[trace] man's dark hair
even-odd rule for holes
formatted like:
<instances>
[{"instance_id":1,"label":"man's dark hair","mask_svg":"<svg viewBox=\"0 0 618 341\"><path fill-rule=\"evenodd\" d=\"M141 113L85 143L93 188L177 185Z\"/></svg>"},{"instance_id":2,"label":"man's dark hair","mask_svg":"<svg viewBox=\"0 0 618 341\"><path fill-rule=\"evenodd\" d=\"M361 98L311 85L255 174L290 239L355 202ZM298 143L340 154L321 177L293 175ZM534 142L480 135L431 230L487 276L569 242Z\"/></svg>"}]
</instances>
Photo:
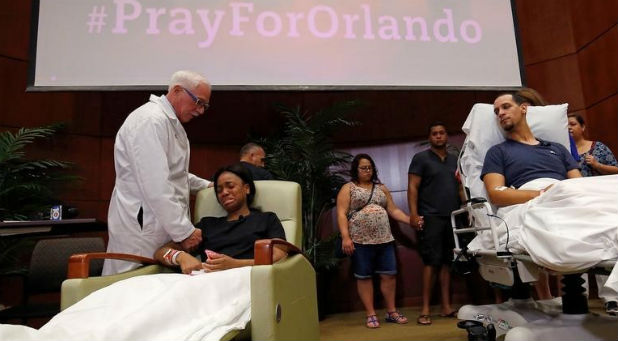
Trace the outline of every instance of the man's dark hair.
<instances>
[{"instance_id":1,"label":"man's dark hair","mask_svg":"<svg viewBox=\"0 0 618 341\"><path fill-rule=\"evenodd\" d=\"M254 149L258 148L262 148L263 150L263 147L258 144L253 142L250 142L241 147L240 152L240 157L244 157L243 156L248 154Z\"/></svg>"},{"instance_id":2,"label":"man's dark hair","mask_svg":"<svg viewBox=\"0 0 618 341\"><path fill-rule=\"evenodd\" d=\"M214 184L215 194L218 194L218 188L217 184L218 180L222 173L227 172L233 173L237 176L242 180L244 184L249 184L250 192L247 196L247 203L249 207L252 204L256 191L255 185L252 177L249 171L240 163L236 163L231 165L222 167L215 172L214 177ZM216 200L219 201L218 195Z\"/></svg>"},{"instance_id":3,"label":"man's dark hair","mask_svg":"<svg viewBox=\"0 0 618 341\"><path fill-rule=\"evenodd\" d=\"M521 96L516 92L504 92L495 97L497 98L506 95L510 95L515 103L518 105L525 104L523 103L528 103L532 104L525 98Z\"/></svg>"},{"instance_id":4,"label":"man's dark hair","mask_svg":"<svg viewBox=\"0 0 618 341\"><path fill-rule=\"evenodd\" d=\"M380 183L378 176L378 171L372 158L368 154L362 153L356 155L352 161L351 166L350 173L352 181L358 183L358 170L359 164L361 159L365 159L369 161L373 169L373 173L371 178L371 182L376 183Z\"/></svg>"},{"instance_id":5,"label":"man's dark hair","mask_svg":"<svg viewBox=\"0 0 618 341\"><path fill-rule=\"evenodd\" d=\"M432 128L438 126L442 126L448 133L448 131L444 122L440 121L434 121L429 125L427 129L427 133L428 135L432 133L431 132Z\"/></svg>"},{"instance_id":6,"label":"man's dark hair","mask_svg":"<svg viewBox=\"0 0 618 341\"><path fill-rule=\"evenodd\" d=\"M569 118L575 118L580 125L583 126L585 125L585 121L582 116L576 113L571 113L566 116Z\"/></svg>"}]
</instances>

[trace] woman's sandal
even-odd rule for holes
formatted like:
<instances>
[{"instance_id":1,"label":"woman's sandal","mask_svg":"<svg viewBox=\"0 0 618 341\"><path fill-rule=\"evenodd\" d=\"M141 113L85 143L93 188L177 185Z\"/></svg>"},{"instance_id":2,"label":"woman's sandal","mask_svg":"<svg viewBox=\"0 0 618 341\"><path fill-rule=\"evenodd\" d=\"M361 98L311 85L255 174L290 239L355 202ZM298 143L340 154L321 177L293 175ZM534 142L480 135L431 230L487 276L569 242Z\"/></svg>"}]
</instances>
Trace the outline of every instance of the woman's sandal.
<instances>
[{"instance_id":1,"label":"woman's sandal","mask_svg":"<svg viewBox=\"0 0 618 341\"><path fill-rule=\"evenodd\" d=\"M417 319L417 324L422 325L431 325L432 323L430 315L428 315L422 314L424 315L420 315Z\"/></svg>"},{"instance_id":2,"label":"woman's sandal","mask_svg":"<svg viewBox=\"0 0 618 341\"><path fill-rule=\"evenodd\" d=\"M376 315L370 315L366 317L366 327L372 329L379 328L380 326L379 322Z\"/></svg>"},{"instance_id":3,"label":"woman's sandal","mask_svg":"<svg viewBox=\"0 0 618 341\"><path fill-rule=\"evenodd\" d=\"M408 319L402 314L398 311L393 311L395 312L387 312L386 314L385 321L388 322L400 324L404 324L408 323Z\"/></svg>"}]
</instances>

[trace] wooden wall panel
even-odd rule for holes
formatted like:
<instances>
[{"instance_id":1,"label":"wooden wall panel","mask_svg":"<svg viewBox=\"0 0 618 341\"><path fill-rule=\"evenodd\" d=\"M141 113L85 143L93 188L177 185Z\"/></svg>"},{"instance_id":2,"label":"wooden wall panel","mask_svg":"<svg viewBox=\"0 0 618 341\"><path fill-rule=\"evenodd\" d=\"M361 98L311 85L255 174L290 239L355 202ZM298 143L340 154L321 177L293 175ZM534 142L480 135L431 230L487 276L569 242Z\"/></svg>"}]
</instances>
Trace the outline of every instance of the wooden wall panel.
<instances>
[{"instance_id":1,"label":"wooden wall panel","mask_svg":"<svg viewBox=\"0 0 618 341\"><path fill-rule=\"evenodd\" d=\"M278 103L288 106L294 106L304 103L304 92L283 92L266 91L262 92L256 91L214 91L211 95L212 108L207 111L204 116L187 125L186 129L190 139L193 143L210 144L236 144L241 145L247 142L248 134L261 135L273 133L283 120L274 109L274 105Z\"/></svg>"},{"instance_id":2,"label":"wooden wall panel","mask_svg":"<svg viewBox=\"0 0 618 341\"><path fill-rule=\"evenodd\" d=\"M114 138L118 130L128 115L134 110L148 101L151 92L141 91L111 91L109 92L103 92L100 94L102 103L101 108L101 129L100 134L105 137Z\"/></svg>"},{"instance_id":3,"label":"wooden wall panel","mask_svg":"<svg viewBox=\"0 0 618 341\"><path fill-rule=\"evenodd\" d=\"M488 96L480 96L474 91L458 91L454 92L438 91L416 91L370 92L366 93L358 92L349 94L348 98L359 98L365 105L352 117L362 124L357 127L343 129L335 139L339 143L351 145L356 143L367 144L383 144L393 142L408 141L427 137L427 126L433 121L442 120L450 131L459 131L472 105L482 98L494 98L495 91ZM320 103L324 106L329 104L322 97L328 97L328 93L310 96L312 103Z\"/></svg>"},{"instance_id":4,"label":"wooden wall panel","mask_svg":"<svg viewBox=\"0 0 618 341\"><path fill-rule=\"evenodd\" d=\"M442 119L453 129L459 129L471 106L480 99L493 98L495 92L467 91L446 92L442 91L344 91L264 93L256 92L220 92L214 91L213 96L214 107L203 116L187 125L186 129L192 142L206 144L243 144L249 135L255 136L272 134L282 123L283 119L274 108L279 103L295 109L299 104L304 112L315 112L342 101L357 100L363 104L352 112L349 117L362 123L359 127L341 132L334 140L338 143L382 143L405 140L425 135L426 125L433 120Z\"/></svg>"},{"instance_id":5,"label":"wooden wall panel","mask_svg":"<svg viewBox=\"0 0 618 341\"><path fill-rule=\"evenodd\" d=\"M573 34L576 48L579 49L610 29L610 28L615 27L618 22L618 0L597 0L593 1L587 0L570 0L570 4L572 23Z\"/></svg>"},{"instance_id":6,"label":"wooden wall panel","mask_svg":"<svg viewBox=\"0 0 618 341\"><path fill-rule=\"evenodd\" d=\"M614 94L613 96L591 107L586 110L586 132L589 139L599 140L610 147L614 155L618 158L618 94Z\"/></svg>"},{"instance_id":7,"label":"wooden wall panel","mask_svg":"<svg viewBox=\"0 0 618 341\"><path fill-rule=\"evenodd\" d=\"M28 52L30 37L30 17L32 1L0 0L0 25L10 29L0 29L0 55L24 61L28 59Z\"/></svg>"},{"instance_id":8,"label":"wooden wall panel","mask_svg":"<svg viewBox=\"0 0 618 341\"><path fill-rule=\"evenodd\" d=\"M95 217L99 220L105 222L107 222L107 217L109 205L109 197L107 200L103 200L99 201L98 200L97 213Z\"/></svg>"},{"instance_id":9,"label":"wooden wall panel","mask_svg":"<svg viewBox=\"0 0 618 341\"><path fill-rule=\"evenodd\" d=\"M591 120L614 122L618 112L611 109L611 105L598 103L618 93L618 0L601 0L593 2L584 0L548 1L518 0L516 4L519 17L523 51L528 86L535 88L551 103L569 102L569 112L579 112L585 116L596 115ZM597 135L600 140L614 142L616 134L616 124L611 125L594 125L588 127L589 131ZM588 110L598 105L606 108L603 112ZM562 33L557 33L556 23L562 26ZM565 35L572 37L566 40Z\"/></svg>"},{"instance_id":10,"label":"wooden wall panel","mask_svg":"<svg viewBox=\"0 0 618 341\"><path fill-rule=\"evenodd\" d=\"M578 58L580 69L582 90L588 107L610 96L618 93L618 25L614 25L614 27L593 41L578 53Z\"/></svg>"},{"instance_id":11,"label":"wooden wall panel","mask_svg":"<svg viewBox=\"0 0 618 341\"><path fill-rule=\"evenodd\" d=\"M190 167L189 165L190 172L203 178L210 179L219 168L239 161L239 151L242 145L214 145L196 144L192 143L191 148Z\"/></svg>"},{"instance_id":12,"label":"wooden wall panel","mask_svg":"<svg viewBox=\"0 0 618 341\"><path fill-rule=\"evenodd\" d=\"M63 195L63 198L68 201L75 200L97 200L100 187L100 146L101 142L99 138L95 137L68 134L66 135L58 135L49 140L42 141L38 143L32 148L27 149L28 156L32 158L52 158L74 163L74 168L69 172L83 178L76 187Z\"/></svg>"},{"instance_id":13,"label":"wooden wall panel","mask_svg":"<svg viewBox=\"0 0 618 341\"><path fill-rule=\"evenodd\" d=\"M570 8L570 2L562 0L516 0L516 11L519 22L518 28L520 33L520 39L523 56L526 65L536 63L570 54L575 52L575 45L572 33L572 24Z\"/></svg>"},{"instance_id":14,"label":"wooden wall panel","mask_svg":"<svg viewBox=\"0 0 618 341\"><path fill-rule=\"evenodd\" d=\"M77 208L79 213L77 218L99 218L99 206L100 202L95 200L72 200L66 203L70 205ZM107 221L106 220L101 221ZM107 232L104 233L107 234Z\"/></svg>"},{"instance_id":15,"label":"wooden wall panel","mask_svg":"<svg viewBox=\"0 0 618 341\"><path fill-rule=\"evenodd\" d=\"M545 98L550 103L569 103L569 111L579 110L585 108L585 100L582 92L578 61L577 56L573 54L553 60L525 66L528 80L528 86L538 90Z\"/></svg>"},{"instance_id":16,"label":"wooden wall panel","mask_svg":"<svg viewBox=\"0 0 618 341\"><path fill-rule=\"evenodd\" d=\"M0 116L0 125L15 127L29 127L47 125L52 123L63 122L67 124L66 132L85 135L98 136L100 129L100 102L99 97L96 93L88 92L56 92L52 93L38 92L26 92L27 76L27 63L6 58L0 58L0 68L3 78L2 92L0 90L0 103L2 103L2 112Z\"/></svg>"},{"instance_id":17,"label":"wooden wall panel","mask_svg":"<svg viewBox=\"0 0 618 341\"><path fill-rule=\"evenodd\" d=\"M50 118L43 114L49 106L42 103L46 100L51 97L44 94L38 94L34 96L25 92L26 86L26 82L27 66L26 62L16 60L8 58L0 58L0 67L2 78L2 91L0 91L0 102L2 105L2 112L0 119L3 125L15 127L44 125L52 122Z\"/></svg>"},{"instance_id":18,"label":"wooden wall panel","mask_svg":"<svg viewBox=\"0 0 618 341\"><path fill-rule=\"evenodd\" d=\"M114 187L115 179L114 152L114 137L103 137L101 140L101 147L99 164L101 177L100 180L100 190L97 198L102 201L110 198Z\"/></svg>"},{"instance_id":19,"label":"wooden wall panel","mask_svg":"<svg viewBox=\"0 0 618 341\"><path fill-rule=\"evenodd\" d=\"M264 92L218 91L214 90L212 97L213 107L204 116L194 120L185 126L187 133L192 144L215 145L241 145L248 141L248 136L264 136L272 134L283 124L283 118L275 108L275 104L283 104L292 109L300 105L303 111L314 112L342 101L358 100L363 104L351 113L350 117L362 123L359 127L343 131L335 138L335 142L340 144L353 143L385 143L423 137L426 133L426 127L430 122L438 119L443 120L451 131L458 131L473 103L493 101L496 91L387 91L283 92ZM148 100L149 92L124 92L120 93L103 93L101 108L102 123L101 136L113 137L128 114Z\"/></svg>"}]
</instances>

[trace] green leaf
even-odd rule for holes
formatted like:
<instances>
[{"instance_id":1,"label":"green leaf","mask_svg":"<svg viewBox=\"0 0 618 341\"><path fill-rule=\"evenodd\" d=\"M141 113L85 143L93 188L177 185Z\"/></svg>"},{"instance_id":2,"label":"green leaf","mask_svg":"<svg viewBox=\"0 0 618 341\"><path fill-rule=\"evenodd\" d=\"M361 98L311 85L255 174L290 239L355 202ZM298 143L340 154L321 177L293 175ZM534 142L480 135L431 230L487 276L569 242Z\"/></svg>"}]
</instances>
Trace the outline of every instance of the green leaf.
<instances>
[{"instance_id":1,"label":"green leaf","mask_svg":"<svg viewBox=\"0 0 618 341\"><path fill-rule=\"evenodd\" d=\"M76 182L80 178L66 173L74 164L65 161L44 159L36 160L26 158L24 148L40 139L52 137L55 132L62 128L63 124L56 124L44 127L28 128L21 128L16 132L6 131L0 132L0 220L23 220L31 218L37 213L48 209L51 204L59 202L55 196L61 188Z\"/></svg>"},{"instance_id":2,"label":"green leaf","mask_svg":"<svg viewBox=\"0 0 618 341\"><path fill-rule=\"evenodd\" d=\"M337 193L345 181L341 169L350 167L351 155L333 148L332 138L341 128L355 126L360 123L345 118L351 111L359 107L359 101L347 101L338 103L313 113L303 110L301 106L291 107L276 105L276 109L285 120L281 129L274 135L255 140L267 150L266 160L267 168L279 179L298 182L302 189L303 229L302 247L316 268L328 268L337 264L338 260L334 256L333 241L320 241L318 227L319 218L327 210L334 206Z\"/></svg>"}]
</instances>

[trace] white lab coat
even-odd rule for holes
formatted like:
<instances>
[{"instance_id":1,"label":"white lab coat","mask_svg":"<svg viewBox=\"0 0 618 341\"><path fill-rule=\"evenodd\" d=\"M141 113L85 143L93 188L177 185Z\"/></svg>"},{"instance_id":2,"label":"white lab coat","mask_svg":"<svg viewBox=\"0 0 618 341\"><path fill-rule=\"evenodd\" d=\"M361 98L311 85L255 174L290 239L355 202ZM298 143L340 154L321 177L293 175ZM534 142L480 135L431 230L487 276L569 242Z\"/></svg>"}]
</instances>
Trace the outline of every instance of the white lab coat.
<instances>
[{"instance_id":1,"label":"white lab coat","mask_svg":"<svg viewBox=\"0 0 618 341\"><path fill-rule=\"evenodd\" d=\"M109 241L107 251L117 253L126 253L152 257L157 249L171 240L179 242L190 236L194 229L189 216L190 193L207 187L209 182L188 172L190 151L188 138L170 103L165 96L158 97L151 94L150 101L132 112L127 118L117 133L114 148L114 156L116 176L115 185L110 202L108 220ZM105 260L103 275L113 274L130 270L139 267L137 263L115 260ZM141 207L143 211L143 227L139 224L137 216Z\"/></svg>"}]
</instances>

